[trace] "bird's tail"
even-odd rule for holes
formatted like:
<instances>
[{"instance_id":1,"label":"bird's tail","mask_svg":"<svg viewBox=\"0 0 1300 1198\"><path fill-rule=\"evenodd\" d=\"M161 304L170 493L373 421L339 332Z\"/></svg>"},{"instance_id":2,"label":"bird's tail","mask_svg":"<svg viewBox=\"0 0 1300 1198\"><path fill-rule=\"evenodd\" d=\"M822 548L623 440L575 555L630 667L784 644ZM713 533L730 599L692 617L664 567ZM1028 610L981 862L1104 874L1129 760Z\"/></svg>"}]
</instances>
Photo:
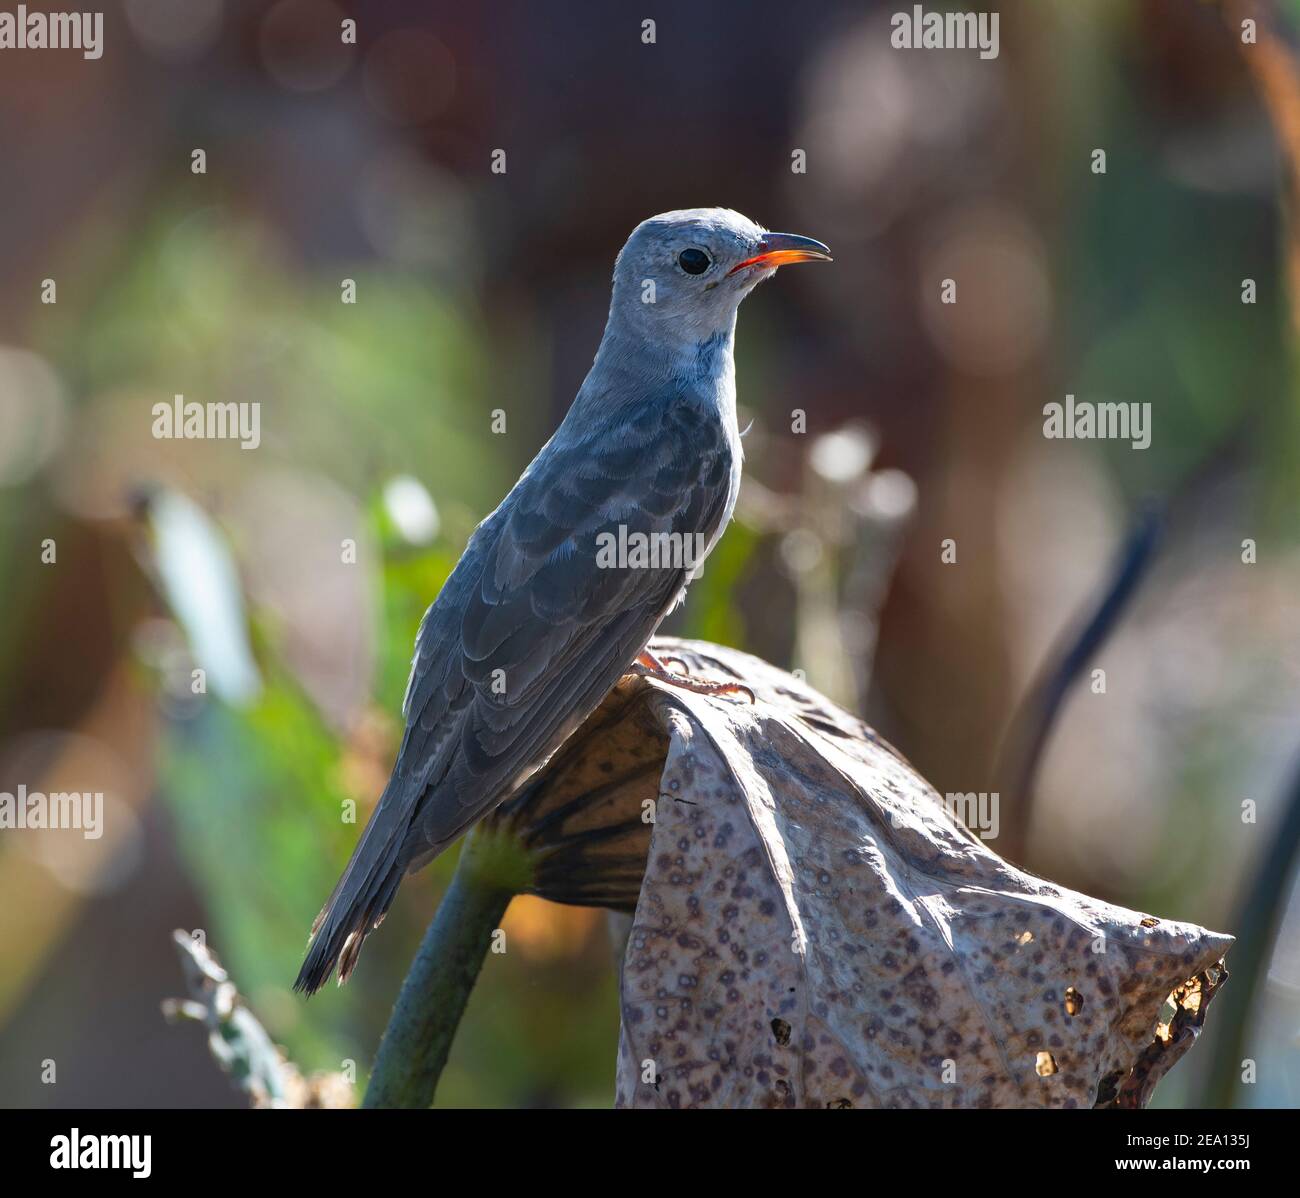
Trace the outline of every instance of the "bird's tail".
<instances>
[{"instance_id":1,"label":"bird's tail","mask_svg":"<svg viewBox=\"0 0 1300 1198\"><path fill-rule=\"evenodd\" d=\"M293 987L310 995L324 985L337 965L339 984L345 983L354 968L366 936L379 925L390 906L407 866L402 853L407 827L402 804L389 786L369 821L345 871L312 926L309 949Z\"/></svg>"}]
</instances>

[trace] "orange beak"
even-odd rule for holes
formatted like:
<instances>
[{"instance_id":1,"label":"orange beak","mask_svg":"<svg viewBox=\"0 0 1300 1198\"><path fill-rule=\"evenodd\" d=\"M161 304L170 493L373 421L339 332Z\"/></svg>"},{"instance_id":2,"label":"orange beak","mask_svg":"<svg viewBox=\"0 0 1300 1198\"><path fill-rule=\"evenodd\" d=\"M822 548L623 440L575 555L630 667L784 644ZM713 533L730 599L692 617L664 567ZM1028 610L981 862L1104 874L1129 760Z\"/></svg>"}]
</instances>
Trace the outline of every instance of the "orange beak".
<instances>
[{"instance_id":1,"label":"orange beak","mask_svg":"<svg viewBox=\"0 0 1300 1198\"><path fill-rule=\"evenodd\" d=\"M810 238L785 233L769 233L764 235L759 245L759 253L733 267L728 273L728 276L748 267L773 268L806 261L833 261L826 245Z\"/></svg>"}]
</instances>

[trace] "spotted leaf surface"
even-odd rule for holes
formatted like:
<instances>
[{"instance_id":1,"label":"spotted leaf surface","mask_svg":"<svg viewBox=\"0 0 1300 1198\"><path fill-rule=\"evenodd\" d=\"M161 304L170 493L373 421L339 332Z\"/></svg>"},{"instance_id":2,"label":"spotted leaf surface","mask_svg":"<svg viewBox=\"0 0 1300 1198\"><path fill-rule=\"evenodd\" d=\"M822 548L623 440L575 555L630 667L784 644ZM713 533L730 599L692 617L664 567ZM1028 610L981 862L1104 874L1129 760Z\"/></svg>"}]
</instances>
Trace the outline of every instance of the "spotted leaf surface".
<instances>
[{"instance_id":1,"label":"spotted leaf surface","mask_svg":"<svg viewBox=\"0 0 1300 1198\"><path fill-rule=\"evenodd\" d=\"M1221 960L1232 938L1191 925L1123 909L1043 881L1012 867L947 813L938 795L902 758L861 723L791 677L752 657L696 642L661 640L653 651L682 660L695 678L741 679L755 691L756 703L699 695L653 682L649 709L668 738L647 862L623 963L617 1104L629 1107L803 1107L1138 1106L1194 1040L1211 997L1227 975Z\"/></svg>"}]
</instances>

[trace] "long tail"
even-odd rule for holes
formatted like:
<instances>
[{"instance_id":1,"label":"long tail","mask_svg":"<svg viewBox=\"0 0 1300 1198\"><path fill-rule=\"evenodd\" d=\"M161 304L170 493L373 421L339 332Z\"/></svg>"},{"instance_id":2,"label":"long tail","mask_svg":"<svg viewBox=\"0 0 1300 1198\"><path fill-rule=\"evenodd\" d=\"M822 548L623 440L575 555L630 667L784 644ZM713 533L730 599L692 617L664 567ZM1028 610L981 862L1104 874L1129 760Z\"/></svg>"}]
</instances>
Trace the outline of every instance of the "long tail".
<instances>
[{"instance_id":1,"label":"long tail","mask_svg":"<svg viewBox=\"0 0 1300 1198\"><path fill-rule=\"evenodd\" d=\"M313 924L307 954L293 987L310 995L324 985L337 965L340 985L346 982L355 966L366 936L380 924L390 905L408 865L402 853L409 824L409 811L390 783L368 823L343 875Z\"/></svg>"}]
</instances>

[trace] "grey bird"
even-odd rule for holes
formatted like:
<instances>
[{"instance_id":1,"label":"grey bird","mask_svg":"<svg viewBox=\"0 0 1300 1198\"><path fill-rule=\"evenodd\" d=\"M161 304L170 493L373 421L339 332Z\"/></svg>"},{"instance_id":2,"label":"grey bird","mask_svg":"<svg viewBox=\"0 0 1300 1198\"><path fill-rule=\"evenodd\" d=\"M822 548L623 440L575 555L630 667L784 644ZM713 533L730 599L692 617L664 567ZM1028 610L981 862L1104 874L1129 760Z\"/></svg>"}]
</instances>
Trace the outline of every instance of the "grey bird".
<instances>
[{"instance_id":1,"label":"grey bird","mask_svg":"<svg viewBox=\"0 0 1300 1198\"><path fill-rule=\"evenodd\" d=\"M294 988L312 993L337 967L341 984L354 968L364 939L387 912L403 875L425 865L541 768L626 673L644 673L711 694L746 689L675 676L644 650L731 518L740 485L742 454L736 412L733 342L738 304L782 264L830 259L826 245L808 238L769 232L735 211L707 207L666 213L640 223L616 258L608 321L594 363L565 418L497 509L477 527L456 567L422 620L403 707L406 727L391 777L339 882L313 925L311 943ZM610 558L610 545L645 545L664 532L678 536L658 544L698 545L702 554L654 554L649 565Z\"/></svg>"}]
</instances>

